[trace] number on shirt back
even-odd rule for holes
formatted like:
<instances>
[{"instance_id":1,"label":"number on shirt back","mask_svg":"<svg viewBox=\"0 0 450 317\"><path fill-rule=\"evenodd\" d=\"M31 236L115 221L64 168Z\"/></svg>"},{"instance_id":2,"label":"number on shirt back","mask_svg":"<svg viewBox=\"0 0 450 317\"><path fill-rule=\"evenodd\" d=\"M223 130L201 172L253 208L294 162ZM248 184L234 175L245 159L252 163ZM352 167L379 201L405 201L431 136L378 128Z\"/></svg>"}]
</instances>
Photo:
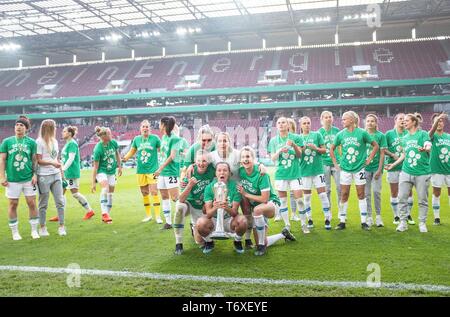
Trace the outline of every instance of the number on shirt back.
<instances>
[{"instance_id":1,"label":"number on shirt back","mask_svg":"<svg viewBox=\"0 0 450 317\"><path fill-rule=\"evenodd\" d=\"M177 177L169 177L169 183L172 184L176 184L178 182Z\"/></svg>"},{"instance_id":2,"label":"number on shirt back","mask_svg":"<svg viewBox=\"0 0 450 317\"><path fill-rule=\"evenodd\" d=\"M365 172L359 172L360 181L361 180L365 180L366 178Z\"/></svg>"}]
</instances>

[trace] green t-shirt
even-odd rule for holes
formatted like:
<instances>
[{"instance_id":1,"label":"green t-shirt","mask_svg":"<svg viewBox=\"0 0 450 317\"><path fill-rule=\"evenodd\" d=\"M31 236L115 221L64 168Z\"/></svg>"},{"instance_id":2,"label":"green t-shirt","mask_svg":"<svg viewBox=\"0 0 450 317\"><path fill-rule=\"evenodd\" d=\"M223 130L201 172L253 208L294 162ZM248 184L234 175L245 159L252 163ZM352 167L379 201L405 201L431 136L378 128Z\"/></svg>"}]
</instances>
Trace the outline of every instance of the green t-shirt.
<instances>
[{"instance_id":1,"label":"green t-shirt","mask_svg":"<svg viewBox=\"0 0 450 317\"><path fill-rule=\"evenodd\" d=\"M33 168L32 157L36 154L37 146L35 140L27 136L20 139L14 136L4 139L0 146L0 153L6 153L6 164L5 168L8 182L19 183L27 182L31 180L33 176Z\"/></svg>"},{"instance_id":2,"label":"green t-shirt","mask_svg":"<svg viewBox=\"0 0 450 317\"><path fill-rule=\"evenodd\" d=\"M340 130L336 127L332 126L328 131L323 128L323 127L318 130L318 132L322 135L326 149L326 153L322 155L322 160L324 165L329 166L333 166L333 164L332 160L330 156L330 149L332 144L333 144L337 134ZM334 152L338 165L339 163L341 158L337 147Z\"/></svg>"},{"instance_id":3,"label":"green t-shirt","mask_svg":"<svg viewBox=\"0 0 450 317\"><path fill-rule=\"evenodd\" d=\"M239 202L240 204L241 198L242 198L240 194L237 190L237 185L235 181L230 179L227 183L227 190L228 204L231 209L232 206L234 201L235 202ZM214 200L214 186L217 182L217 179L214 179L213 182L206 187L204 193L204 201L207 202L213 202ZM226 211L224 214L224 218L229 218L230 216Z\"/></svg>"},{"instance_id":4,"label":"green t-shirt","mask_svg":"<svg viewBox=\"0 0 450 317\"><path fill-rule=\"evenodd\" d=\"M416 176L426 175L431 173L430 168L430 155L426 152L419 152L418 148L423 147L425 142L430 140L428 132L422 130L418 130L413 134L407 133L402 139L402 147L405 154L405 158L403 162L402 171L411 175Z\"/></svg>"},{"instance_id":5,"label":"green t-shirt","mask_svg":"<svg viewBox=\"0 0 450 317\"><path fill-rule=\"evenodd\" d=\"M313 144L320 148L324 143L322 135L317 132L311 132L307 135L301 135L302 138L305 145L305 149L302 153L302 156L300 160L300 173L302 177L306 177L319 175L324 173L322 155L318 152L306 146L308 144Z\"/></svg>"},{"instance_id":6,"label":"green t-shirt","mask_svg":"<svg viewBox=\"0 0 450 317\"><path fill-rule=\"evenodd\" d=\"M275 180L292 180L300 178L300 171L299 166L300 162L296 155L295 150L290 146L288 152L284 152L280 153L278 160L276 164ZM284 139L278 135L270 140L268 147L268 152L272 154L276 153L280 149L286 146L286 141L291 140L298 146L303 147L304 143L302 138L298 134L290 133Z\"/></svg>"},{"instance_id":7,"label":"green t-shirt","mask_svg":"<svg viewBox=\"0 0 450 317\"><path fill-rule=\"evenodd\" d=\"M116 140L111 140L105 146L101 140L95 147L94 150L94 161L98 161L99 165L97 173L104 173L108 175L115 175L117 167L116 151L120 148Z\"/></svg>"},{"instance_id":8,"label":"green t-shirt","mask_svg":"<svg viewBox=\"0 0 450 317\"><path fill-rule=\"evenodd\" d=\"M436 174L450 175L450 134L444 132L442 135L434 134L432 140L431 138L432 143L432 147L430 159L431 173Z\"/></svg>"},{"instance_id":9,"label":"green t-shirt","mask_svg":"<svg viewBox=\"0 0 450 317\"><path fill-rule=\"evenodd\" d=\"M184 161L181 167L188 167L193 164L195 163L195 156L197 152L197 151L201 149L201 144L197 142L190 146L184 158ZM211 152L215 150L215 144L213 144L209 150Z\"/></svg>"},{"instance_id":10,"label":"green t-shirt","mask_svg":"<svg viewBox=\"0 0 450 317\"><path fill-rule=\"evenodd\" d=\"M131 146L132 148L136 149L137 170L137 174L151 174L155 172L159 167L158 162L158 149L161 145L161 142L158 136L151 134L145 140L143 136L136 136L133 140Z\"/></svg>"},{"instance_id":11,"label":"green t-shirt","mask_svg":"<svg viewBox=\"0 0 450 317\"><path fill-rule=\"evenodd\" d=\"M280 201L273 188L271 184L270 178L268 174L261 175L256 164L255 164L251 175L248 175L244 167L240 167L239 170L240 182L245 191L253 195L260 196L262 191L270 191L269 200L279 205L280 205ZM250 203L253 207L258 205L261 203L250 200Z\"/></svg>"},{"instance_id":12,"label":"green t-shirt","mask_svg":"<svg viewBox=\"0 0 450 317\"><path fill-rule=\"evenodd\" d=\"M400 157L401 153L402 153L401 140L407 133L406 129L402 133L398 133L397 129L394 128L394 129L387 131L385 137L386 135L387 150L392 153L393 153L399 157ZM387 164L391 164L395 162L393 158L388 155L386 155L385 163ZM399 164L389 171L391 172L396 171L400 171L402 168L402 164Z\"/></svg>"},{"instance_id":13,"label":"green t-shirt","mask_svg":"<svg viewBox=\"0 0 450 317\"><path fill-rule=\"evenodd\" d=\"M367 144L369 144L373 141L372 137L368 133L368 132L360 128L356 128L351 132L346 128L339 132L336 136L334 143L335 147L336 146L342 145L342 158L341 156L340 166L343 171L350 173L356 173L364 168L365 161L367 158Z\"/></svg>"},{"instance_id":14,"label":"green t-shirt","mask_svg":"<svg viewBox=\"0 0 450 317\"><path fill-rule=\"evenodd\" d=\"M379 146L379 149L372 160L369 165L366 166L365 170L368 172L375 172L378 170L380 158L380 153L382 149L386 149L387 147L386 136L381 132L377 130L374 134L369 133L370 136L376 141ZM367 156L368 158L371 152L372 152L373 148L371 144L367 144Z\"/></svg>"},{"instance_id":15,"label":"green t-shirt","mask_svg":"<svg viewBox=\"0 0 450 317\"><path fill-rule=\"evenodd\" d=\"M198 171L197 166L194 166L194 170L192 176L196 178L198 182L192 189L188 196L187 200L194 208L198 209L202 209L204 204L204 193L207 186L213 182L215 175L215 169L212 164L209 164L207 169L204 174L199 174Z\"/></svg>"},{"instance_id":16,"label":"green t-shirt","mask_svg":"<svg viewBox=\"0 0 450 317\"><path fill-rule=\"evenodd\" d=\"M172 150L175 150L179 155L179 149L181 145L181 139L174 134L169 135L171 136L163 135L161 142L160 157L160 166L164 163L171 154ZM160 175L165 176L180 177L180 164L179 159L175 155L175 159L170 162L162 171Z\"/></svg>"},{"instance_id":17,"label":"green t-shirt","mask_svg":"<svg viewBox=\"0 0 450 317\"><path fill-rule=\"evenodd\" d=\"M64 166L65 164L69 158L69 153L75 153L75 157L72 163L64 172L64 177L67 179L76 179L80 178L80 156L79 149L78 145L76 141L72 139L72 140L66 143L61 152L61 158Z\"/></svg>"}]
</instances>

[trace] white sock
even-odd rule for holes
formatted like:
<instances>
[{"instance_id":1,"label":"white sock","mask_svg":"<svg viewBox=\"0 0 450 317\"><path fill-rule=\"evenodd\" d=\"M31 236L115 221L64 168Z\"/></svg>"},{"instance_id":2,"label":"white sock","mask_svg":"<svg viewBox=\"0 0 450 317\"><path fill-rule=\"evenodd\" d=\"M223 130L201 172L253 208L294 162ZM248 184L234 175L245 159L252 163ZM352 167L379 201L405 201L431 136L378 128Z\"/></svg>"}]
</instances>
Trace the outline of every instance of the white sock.
<instances>
[{"instance_id":1,"label":"white sock","mask_svg":"<svg viewBox=\"0 0 450 317\"><path fill-rule=\"evenodd\" d=\"M113 205L113 195L112 193L108 193L107 196L107 203L108 213L110 213Z\"/></svg>"},{"instance_id":2,"label":"white sock","mask_svg":"<svg viewBox=\"0 0 450 317\"><path fill-rule=\"evenodd\" d=\"M411 215L411 211L413 206L414 200L413 202L413 197L408 197L407 204L408 202L408 209L407 207L408 215Z\"/></svg>"},{"instance_id":3,"label":"white sock","mask_svg":"<svg viewBox=\"0 0 450 317\"><path fill-rule=\"evenodd\" d=\"M238 241L242 241L242 236L240 236L236 234L235 238L234 239L234 240L240 242Z\"/></svg>"},{"instance_id":4,"label":"white sock","mask_svg":"<svg viewBox=\"0 0 450 317\"><path fill-rule=\"evenodd\" d=\"M306 215L306 211L305 204L303 198L299 198L297 199L296 200L297 208L299 212L299 216L301 221L301 224L304 225L306 224L306 220L307 216Z\"/></svg>"},{"instance_id":5,"label":"white sock","mask_svg":"<svg viewBox=\"0 0 450 317\"><path fill-rule=\"evenodd\" d=\"M304 198L305 210L308 221L310 219L312 219L311 210L311 194L304 194Z\"/></svg>"},{"instance_id":6,"label":"white sock","mask_svg":"<svg viewBox=\"0 0 450 317\"><path fill-rule=\"evenodd\" d=\"M280 198L281 204L280 209L279 207L280 214L285 224L285 226L290 227L289 217L288 212L287 201L287 197L283 197L285 198Z\"/></svg>"},{"instance_id":7,"label":"white sock","mask_svg":"<svg viewBox=\"0 0 450 317\"><path fill-rule=\"evenodd\" d=\"M399 216L398 205L398 201L399 203L398 197L391 197L390 200L391 205L394 215L394 217L398 217Z\"/></svg>"},{"instance_id":8,"label":"white sock","mask_svg":"<svg viewBox=\"0 0 450 317\"><path fill-rule=\"evenodd\" d=\"M331 218L330 203L326 192L323 192L319 194L319 198L320 198L324 215L325 219L326 220L330 220Z\"/></svg>"},{"instance_id":9,"label":"white sock","mask_svg":"<svg viewBox=\"0 0 450 317\"><path fill-rule=\"evenodd\" d=\"M339 202L339 216L340 222L344 223L346 222L346 218L348 206L348 201L346 202Z\"/></svg>"},{"instance_id":10,"label":"white sock","mask_svg":"<svg viewBox=\"0 0 450 317\"><path fill-rule=\"evenodd\" d=\"M292 215L293 217L296 214L297 208L295 201L295 200L292 190L290 193L290 203Z\"/></svg>"},{"instance_id":11,"label":"white sock","mask_svg":"<svg viewBox=\"0 0 450 317\"><path fill-rule=\"evenodd\" d=\"M272 235L268 237L267 238L268 241L267 246L268 247L274 244L278 241L286 237L282 234L280 233L278 234Z\"/></svg>"},{"instance_id":12,"label":"white sock","mask_svg":"<svg viewBox=\"0 0 450 317\"><path fill-rule=\"evenodd\" d=\"M9 222L9 226L13 234L16 233L18 233L18 226L19 222L18 222L17 218L15 219L10 219Z\"/></svg>"},{"instance_id":13,"label":"white sock","mask_svg":"<svg viewBox=\"0 0 450 317\"><path fill-rule=\"evenodd\" d=\"M176 242L176 244L182 243L183 241L183 236L185 215L187 211L188 208L186 204L177 202L176 205L176 210L174 220L174 224L173 224Z\"/></svg>"},{"instance_id":14,"label":"white sock","mask_svg":"<svg viewBox=\"0 0 450 317\"><path fill-rule=\"evenodd\" d=\"M361 218L361 223L366 223L367 221L367 202L365 198L360 200L359 201L359 206Z\"/></svg>"},{"instance_id":15,"label":"white sock","mask_svg":"<svg viewBox=\"0 0 450 317\"><path fill-rule=\"evenodd\" d=\"M171 215L171 207L170 200L168 199L164 199L166 200L162 200L162 207L165 219L167 224L171 225L172 224Z\"/></svg>"},{"instance_id":16,"label":"white sock","mask_svg":"<svg viewBox=\"0 0 450 317\"><path fill-rule=\"evenodd\" d=\"M259 215L261 216L254 216L254 223L255 223L258 240L258 245L264 245L265 243L265 223L263 215Z\"/></svg>"},{"instance_id":17,"label":"white sock","mask_svg":"<svg viewBox=\"0 0 450 317\"><path fill-rule=\"evenodd\" d=\"M36 231L37 232L39 222L39 218L38 217L36 218L31 218L29 221L29 222L31 226L31 231L34 232Z\"/></svg>"},{"instance_id":18,"label":"white sock","mask_svg":"<svg viewBox=\"0 0 450 317\"><path fill-rule=\"evenodd\" d=\"M86 211L90 211L91 209L91 208L87 200L81 193L78 192L71 195L80 203L80 204Z\"/></svg>"},{"instance_id":19,"label":"white sock","mask_svg":"<svg viewBox=\"0 0 450 317\"><path fill-rule=\"evenodd\" d=\"M434 218L440 218L440 197L436 197L433 193L432 198L432 206L434 214Z\"/></svg>"},{"instance_id":20,"label":"white sock","mask_svg":"<svg viewBox=\"0 0 450 317\"><path fill-rule=\"evenodd\" d=\"M100 198L100 202L102 214L106 214L108 213L107 200L107 189L105 188L104 187L101 191Z\"/></svg>"}]
</instances>

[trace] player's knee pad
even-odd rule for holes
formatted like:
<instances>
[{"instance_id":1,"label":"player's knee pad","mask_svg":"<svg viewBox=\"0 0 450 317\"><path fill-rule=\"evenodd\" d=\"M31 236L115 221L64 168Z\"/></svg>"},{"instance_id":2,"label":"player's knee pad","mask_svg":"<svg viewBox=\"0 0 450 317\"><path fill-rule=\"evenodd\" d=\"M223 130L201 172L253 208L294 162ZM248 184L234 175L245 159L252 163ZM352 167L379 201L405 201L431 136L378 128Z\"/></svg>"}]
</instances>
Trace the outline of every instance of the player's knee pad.
<instances>
[{"instance_id":1,"label":"player's knee pad","mask_svg":"<svg viewBox=\"0 0 450 317\"><path fill-rule=\"evenodd\" d=\"M79 199L81 196L82 195L78 192L74 192L76 193L72 193L72 197L76 199Z\"/></svg>"}]
</instances>

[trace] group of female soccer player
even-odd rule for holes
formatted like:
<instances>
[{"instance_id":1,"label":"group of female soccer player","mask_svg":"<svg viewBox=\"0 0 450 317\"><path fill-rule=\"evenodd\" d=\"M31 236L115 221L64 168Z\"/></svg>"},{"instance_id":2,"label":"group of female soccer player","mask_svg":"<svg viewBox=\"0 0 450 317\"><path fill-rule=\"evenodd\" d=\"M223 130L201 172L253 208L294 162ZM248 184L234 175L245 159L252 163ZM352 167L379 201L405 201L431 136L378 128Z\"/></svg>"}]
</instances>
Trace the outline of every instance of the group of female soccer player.
<instances>
[{"instance_id":1,"label":"group of female soccer player","mask_svg":"<svg viewBox=\"0 0 450 317\"><path fill-rule=\"evenodd\" d=\"M185 216L191 214L191 234L204 253L212 252L215 241L210 237L216 226L218 209L224 210L223 228L234 240L234 248L239 254L254 246L250 235L254 234L256 256L265 254L266 248L281 239L296 241L290 230L290 220L300 220L303 233L308 234L313 226L311 198L313 188L317 190L324 216L324 229L331 230L331 177L335 180L339 206L337 230L345 230L350 186L355 183L360 213L362 230L370 230L374 223L372 216L372 193L376 215L375 223L378 228L384 226L381 216L381 198L382 176L385 169L391 192L391 203L394 221L399 232L405 231L414 222L410 214L412 204L412 186L416 188L419 210L419 232L427 232L428 192L430 179L433 189L432 206L436 225L440 224L440 201L441 187L447 187L450 199L450 135L443 130L448 117L444 114L434 114L432 128L429 132L421 129L422 117L418 114L396 114L394 129L384 134L378 130L378 117L372 113L366 116L363 129L358 115L351 110L342 115L343 131L333 126L333 114L325 110L321 115L321 129L311 132L311 119L303 116L297 123L294 119L281 117L276 122L278 133L268 144L268 152L276 167L273 186L266 167L258 162L255 150L246 145L240 150L233 148L230 136L222 131L216 135L207 124L198 131L197 141L191 146L180 136L174 117L166 116L161 118L159 127L162 137L152 134L148 120L142 121L139 135L134 138L129 151L123 158L109 128L97 126L95 131L100 140L93 150L92 192L95 192L97 183L101 186L100 203L103 223L110 223L116 177L122 174L121 163L136 155L138 181L146 214L143 223L152 220L151 212L152 206L158 223L164 223L160 217L161 205L165 221L163 229L174 229L176 242L175 254L183 254L183 233ZM65 143L60 156L56 133L56 123L52 120L43 120L36 141L26 135L31 126L28 117L22 116L15 122L15 135L3 140L0 147L0 182L6 189L6 195L9 200L9 224L14 240L20 240L17 216L18 199L23 191L29 209L32 239L49 235L46 225L46 214L50 191L54 198L58 215L49 220L59 221L58 235L65 236L64 215L66 203L64 195L67 188L86 211L84 219L91 219L95 214L85 197L79 192L80 166L79 149L75 139L77 127L66 126L61 133ZM284 229L278 234L267 236L268 218L274 218L285 222ZM217 187L224 189L224 200L217 199ZM288 217L288 192L291 199L292 215ZM39 190L38 207L34 198ZM176 207L172 218L172 201Z\"/></svg>"}]
</instances>

